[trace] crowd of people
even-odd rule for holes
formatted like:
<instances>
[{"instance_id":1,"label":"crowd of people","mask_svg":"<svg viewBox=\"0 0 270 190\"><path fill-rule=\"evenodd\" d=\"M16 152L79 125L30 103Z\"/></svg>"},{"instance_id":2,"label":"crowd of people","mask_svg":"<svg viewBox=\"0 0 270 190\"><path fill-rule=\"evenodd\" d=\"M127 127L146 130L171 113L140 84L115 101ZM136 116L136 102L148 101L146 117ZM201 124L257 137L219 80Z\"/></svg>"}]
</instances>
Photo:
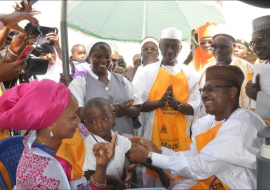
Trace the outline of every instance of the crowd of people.
<instances>
[{"instance_id":1,"label":"crowd of people","mask_svg":"<svg viewBox=\"0 0 270 190\"><path fill-rule=\"evenodd\" d=\"M198 46L195 52L189 55L190 63L178 63L177 58L182 48L182 32L173 26L162 30L160 40L153 36L145 37L140 43L141 53L133 56L133 66L127 67L123 56L113 49L107 41L99 39L90 39L87 47L77 44L72 47L69 64L71 76L64 76L62 69L62 55L57 28L42 34L39 21L32 15L32 5L25 0L23 6L18 2L14 7L15 11L10 14L0 15L0 45L1 49L0 72L0 140L16 135L25 135L24 142L25 147L17 168L16 179L16 186L12 187L8 173L4 165L0 162L0 171L8 188L25 189L112 189L116 190L145 187L163 187L167 189L256 189L256 158L265 139L256 136L258 131L270 123L270 105L268 101L270 95L261 90L260 74L253 76L253 64L269 64L270 56L270 15L257 18L252 21L252 39L250 43L242 39L235 39L224 26L208 22L195 30L198 40ZM17 23L26 19L30 22L24 30ZM250 105L251 100L256 101L256 108L252 109ZM41 33L47 42L40 44ZM252 60L248 58L251 54L257 55Z\"/></svg>"}]
</instances>

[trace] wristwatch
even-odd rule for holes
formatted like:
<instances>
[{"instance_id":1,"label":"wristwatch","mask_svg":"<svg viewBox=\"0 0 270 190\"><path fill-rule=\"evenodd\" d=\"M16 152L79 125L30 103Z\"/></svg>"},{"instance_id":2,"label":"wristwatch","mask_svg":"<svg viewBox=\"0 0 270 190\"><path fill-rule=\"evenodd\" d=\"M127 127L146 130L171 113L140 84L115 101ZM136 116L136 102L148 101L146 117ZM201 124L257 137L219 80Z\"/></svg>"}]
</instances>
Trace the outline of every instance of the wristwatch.
<instances>
[{"instance_id":1,"label":"wristwatch","mask_svg":"<svg viewBox=\"0 0 270 190\"><path fill-rule=\"evenodd\" d=\"M183 104L179 101L178 103L177 110L179 111L183 108Z\"/></svg>"},{"instance_id":2,"label":"wristwatch","mask_svg":"<svg viewBox=\"0 0 270 190\"><path fill-rule=\"evenodd\" d=\"M154 152L149 152L147 158L145 160L146 164L151 165L152 163L152 153Z\"/></svg>"}]
</instances>

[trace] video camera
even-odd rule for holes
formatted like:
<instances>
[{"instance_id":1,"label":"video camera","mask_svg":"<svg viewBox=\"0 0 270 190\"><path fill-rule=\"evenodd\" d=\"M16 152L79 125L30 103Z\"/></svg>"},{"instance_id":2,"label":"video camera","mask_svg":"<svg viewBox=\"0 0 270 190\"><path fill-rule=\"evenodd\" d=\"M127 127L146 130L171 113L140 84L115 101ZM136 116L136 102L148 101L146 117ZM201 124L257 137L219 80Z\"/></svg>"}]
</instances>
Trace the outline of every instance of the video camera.
<instances>
[{"instance_id":1,"label":"video camera","mask_svg":"<svg viewBox=\"0 0 270 190\"><path fill-rule=\"evenodd\" d=\"M48 67L49 61L38 57L42 54L48 54L50 51L50 46L45 44L40 44L35 47L31 53L28 60L27 61L27 66L25 69L24 77L25 81L28 81L29 78L34 75L42 75L46 74Z\"/></svg>"},{"instance_id":2,"label":"video camera","mask_svg":"<svg viewBox=\"0 0 270 190\"><path fill-rule=\"evenodd\" d=\"M45 44L40 44L35 47L31 53L28 60L27 61L27 65L25 69L25 72L23 77L26 82L28 82L29 78L34 75L42 75L46 74L48 67L49 62L48 60L39 58L40 55L43 54L48 54L50 51L50 46ZM33 36L38 37L43 34L40 29L40 27L38 23L36 21L36 26L32 26L29 22L25 27L25 31L26 31L28 36L32 34ZM28 43L26 40L26 45ZM29 36L28 38L27 40L29 40Z\"/></svg>"}]
</instances>

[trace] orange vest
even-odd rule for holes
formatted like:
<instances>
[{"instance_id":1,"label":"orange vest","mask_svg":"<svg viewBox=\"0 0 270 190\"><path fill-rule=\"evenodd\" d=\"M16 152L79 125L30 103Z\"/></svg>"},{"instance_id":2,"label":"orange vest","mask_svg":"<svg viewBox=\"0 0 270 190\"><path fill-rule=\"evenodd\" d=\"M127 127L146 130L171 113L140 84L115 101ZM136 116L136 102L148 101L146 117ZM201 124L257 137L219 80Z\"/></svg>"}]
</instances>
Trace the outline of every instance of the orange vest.
<instances>
[{"instance_id":1,"label":"orange vest","mask_svg":"<svg viewBox=\"0 0 270 190\"><path fill-rule=\"evenodd\" d=\"M190 189L194 190L207 189L214 190L218 190L231 189L228 187L221 181L215 176L213 176L209 178L204 180L198 180L198 183L197 183L192 187ZM199 153L206 145L214 139L215 139L218 132L223 123L220 124L205 132L200 134L195 137L196 141L197 148Z\"/></svg>"},{"instance_id":2,"label":"orange vest","mask_svg":"<svg viewBox=\"0 0 270 190\"><path fill-rule=\"evenodd\" d=\"M85 155L85 146L83 138L81 136L79 129L77 128L75 133L73 137L70 139L65 139L63 140L61 145L56 154L56 156L60 157L64 159L70 163L72 165L71 180L78 178L83 176L83 172L82 169L84 161Z\"/></svg>"},{"instance_id":3,"label":"orange vest","mask_svg":"<svg viewBox=\"0 0 270 190\"><path fill-rule=\"evenodd\" d=\"M187 121L184 115L177 110L173 110L170 106L165 105L164 107L156 109L155 117L153 125L152 134L152 140L156 145L159 149L162 146L166 147L175 151L175 152L188 150L192 141L186 133ZM184 75L183 71L182 71L175 75L173 75L168 72L161 66L157 78L150 92L149 100L154 101L161 99L164 94L169 86L172 85L173 87L173 92L175 99L181 102L186 103L189 96L189 88L186 76ZM146 174L157 177L159 177L157 173L147 168L146 170ZM177 180L182 178L184 176L177 176L172 179L170 174L167 174L171 180Z\"/></svg>"}]
</instances>

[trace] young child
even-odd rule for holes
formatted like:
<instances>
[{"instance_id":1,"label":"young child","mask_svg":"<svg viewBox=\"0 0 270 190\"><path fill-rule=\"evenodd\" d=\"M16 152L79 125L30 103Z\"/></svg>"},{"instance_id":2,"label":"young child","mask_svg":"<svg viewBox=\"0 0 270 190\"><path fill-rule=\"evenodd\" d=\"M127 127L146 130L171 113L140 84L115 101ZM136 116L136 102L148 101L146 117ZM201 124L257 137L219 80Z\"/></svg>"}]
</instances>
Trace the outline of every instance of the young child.
<instances>
[{"instance_id":1,"label":"young child","mask_svg":"<svg viewBox=\"0 0 270 190\"><path fill-rule=\"evenodd\" d=\"M78 71L82 71L89 70L90 68L90 64L86 62L87 57L86 52L86 47L80 44L77 44L73 46L71 50L72 55L71 58L71 62L70 62L73 72L73 74Z\"/></svg>"},{"instance_id":2,"label":"young child","mask_svg":"<svg viewBox=\"0 0 270 190\"><path fill-rule=\"evenodd\" d=\"M115 116L112 110L111 104L108 100L101 98L93 98L87 102L84 108L85 122L87 127L91 134L84 140L86 148L85 159L83 167L83 171L85 172L85 175L91 175L94 173L96 166L96 159L92 151L93 147L96 143L103 142L109 143L111 141L113 134L112 128L115 122ZM133 168L135 168L135 164L130 165L128 168L124 169L126 154L131 147L131 141L127 138L118 134L115 147L115 154L107 166L106 175L107 185L113 185L115 189L119 190L121 189L128 188L131 177L131 173Z\"/></svg>"}]
</instances>

